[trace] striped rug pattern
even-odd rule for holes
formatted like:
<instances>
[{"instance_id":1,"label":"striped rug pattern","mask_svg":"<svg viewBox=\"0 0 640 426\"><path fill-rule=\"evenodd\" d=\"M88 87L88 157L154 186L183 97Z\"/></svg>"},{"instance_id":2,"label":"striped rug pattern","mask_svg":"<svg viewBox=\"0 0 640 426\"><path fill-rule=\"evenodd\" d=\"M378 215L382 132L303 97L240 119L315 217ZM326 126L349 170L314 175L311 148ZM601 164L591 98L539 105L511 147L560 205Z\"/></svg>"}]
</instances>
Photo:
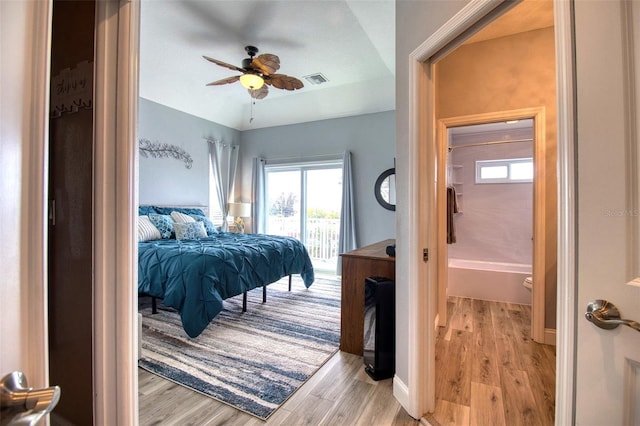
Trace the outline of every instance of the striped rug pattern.
<instances>
[{"instance_id":1,"label":"striped rug pattern","mask_svg":"<svg viewBox=\"0 0 640 426\"><path fill-rule=\"evenodd\" d=\"M224 301L224 309L209 325L201 335L194 339L188 337L182 328L179 315L171 309L160 305L158 314L152 315L149 307L139 308L143 316L142 331L142 352L139 366L161 376L223 402L265 420L338 350L340 330L340 281L317 278L310 288L306 289L300 278L293 276L292 292L287 291L287 278L268 286L267 303L262 304L262 289L255 289L248 294L247 312L242 313L242 296Z\"/></svg>"}]
</instances>

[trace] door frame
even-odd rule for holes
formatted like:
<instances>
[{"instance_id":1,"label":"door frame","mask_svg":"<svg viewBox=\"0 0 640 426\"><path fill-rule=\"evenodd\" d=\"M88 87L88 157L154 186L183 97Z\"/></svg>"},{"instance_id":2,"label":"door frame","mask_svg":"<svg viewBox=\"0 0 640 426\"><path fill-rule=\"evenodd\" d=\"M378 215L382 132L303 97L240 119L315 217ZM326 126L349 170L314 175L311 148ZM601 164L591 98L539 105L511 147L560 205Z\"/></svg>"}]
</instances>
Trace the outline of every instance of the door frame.
<instances>
[{"instance_id":1,"label":"door frame","mask_svg":"<svg viewBox=\"0 0 640 426\"><path fill-rule=\"evenodd\" d=\"M411 257L408 270L409 282L409 323L415 325L409 330L408 375L416 379L409 382L407 411L412 415L433 412L435 405L435 323L437 312L437 279L435 279L439 253L437 249L437 230L432 229L437 215L434 191L436 180L434 168L437 155L434 101L434 63L438 56L452 47L454 40L467 30L485 25L501 13L500 9L510 7L505 0L471 0L468 4L409 55L409 156L415 160L408 163L408 173L416 184L410 186L407 209L414 214L418 229L407 241L410 254L422 252L422 247L431 248L430 259L437 261L423 263L416 257ZM556 424L572 424L574 419L575 335L576 308L575 235L575 100L573 50L573 1L554 0L556 50L558 163L558 277L556 387ZM419 284L426 281L426 286Z\"/></svg>"},{"instance_id":2,"label":"door frame","mask_svg":"<svg viewBox=\"0 0 640 426\"><path fill-rule=\"evenodd\" d=\"M94 97L94 239L94 328L93 336L94 416L94 425L138 425L137 324L137 244L136 240L137 216L137 121L140 0L97 0L96 5L96 27Z\"/></svg>"},{"instance_id":3,"label":"door frame","mask_svg":"<svg viewBox=\"0 0 640 426\"><path fill-rule=\"evenodd\" d=\"M48 296L47 267L48 191L49 103L51 46L53 5L51 0L47 1L32 2L32 45L31 80L25 82L31 85L30 99L24 111L27 137L22 141L24 164L21 213L25 216L21 229L24 245L20 253L20 288L25 300L22 306L23 318L16 319L16 323L22 323L21 351L24 359L23 371L28 379L30 387L49 387Z\"/></svg>"},{"instance_id":4,"label":"door frame","mask_svg":"<svg viewBox=\"0 0 640 426\"><path fill-rule=\"evenodd\" d=\"M138 424L137 391L137 353L134 298L136 274L133 262L135 251L134 232L136 196L135 178L135 127L137 112L137 57L139 2L126 0L96 1L96 18L97 22L94 112L96 117L94 134L95 144L94 207L95 211L93 256L95 261L93 374L94 378L94 425ZM28 22L31 38L26 43L31 49L31 71L26 82L30 86L29 99L23 111L25 127L22 156L23 176L21 187L22 198L19 211L23 216L20 232L23 237L18 266L22 316L14 322L20 326L20 352L24 361L23 371L34 388L49 386L48 350L48 291L47 270L49 106L51 45L53 1L28 2L32 19Z\"/></svg>"},{"instance_id":5,"label":"door frame","mask_svg":"<svg viewBox=\"0 0 640 426\"><path fill-rule=\"evenodd\" d=\"M545 162L546 154L545 107L532 107L514 110L477 114L439 119L437 123L437 132L436 149L438 154L436 159L437 181L437 193L438 265L438 310L436 322L438 326L446 326L447 312L448 256L448 247L446 241L447 220L446 207L447 186L446 171L449 144L448 131L449 127L474 125L500 121L533 119L534 138L533 145L534 175L533 190L533 271L531 331L531 338L538 343L555 344L555 333L550 333L548 339L545 333L545 280L537 277L545 277L546 230L546 183Z\"/></svg>"},{"instance_id":6,"label":"door frame","mask_svg":"<svg viewBox=\"0 0 640 426\"><path fill-rule=\"evenodd\" d=\"M573 2L556 0L554 4L555 14L559 173L558 178L558 292L556 410L556 424L572 424L574 404L575 302L575 176L574 172L575 130L575 91L573 77ZM429 234L428 224L417 220L435 214L425 202L435 191L423 192L428 174L423 168L429 155L435 155L435 131L433 107L434 89L429 61L455 38L487 16L507 0L471 0L461 11L409 55L410 114L409 151L413 159L406 168L414 184L410 185L407 207L418 225L418 231L410 234L406 245L412 253L422 253L422 247L432 247L436 252L435 233ZM126 306L133 288L121 288L135 282L135 272L131 263L135 254L135 245L131 253L120 255L108 262L130 281L102 290L108 292L109 300L96 298L96 307L113 308L96 322L96 339L118 343L111 348L101 346L96 358L113 357L108 365L117 365L117 369L107 369L104 362L95 365L97 399L102 399L103 408L110 407L109 415L96 416L96 424L137 424L137 372L135 360L137 349L132 338L137 337L133 312L108 304L114 300L118 306L123 298ZM413 324L409 332L409 376L417 379L410 381L408 391L408 410L410 414L434 411L435 332L427 320L419 323L419 319L434 318L437 307L434 299L425 298L430 293L435 292L433 279L427 280L428 286L420 285L420 278L433 277L433 262L422 263L421 257L410 258L408 270L410 299L409 322ZM108 183L123 204L115 214L120 225L110 237L105 229L104 239L95 242L98 248L119 242L126 245L126 241L133 241L135 212L130 210L135 204L135 178L132 185L130 173L135 170L136 154L128 149L119 155L109 153L124 170L126 176L115 174L115 164L108 177L114 178ZM129 70L129 74L118 74L131 87L133 77L137 75L138 37L139 1L121 0L122 10L107 9L99 26L123 13L134 20L124 21L123 34L127 36L113 57L125 60L116 67ZM129 130L121 129L121 136L135 131L136 103L119 106L109 105L129 121ZM95 207L98 214L105 214L116 210L97 199ZM108 39L117 43L117 32ZM107 50L108 43L103 43L97 48Z\"/></svg>"}]
</instances>

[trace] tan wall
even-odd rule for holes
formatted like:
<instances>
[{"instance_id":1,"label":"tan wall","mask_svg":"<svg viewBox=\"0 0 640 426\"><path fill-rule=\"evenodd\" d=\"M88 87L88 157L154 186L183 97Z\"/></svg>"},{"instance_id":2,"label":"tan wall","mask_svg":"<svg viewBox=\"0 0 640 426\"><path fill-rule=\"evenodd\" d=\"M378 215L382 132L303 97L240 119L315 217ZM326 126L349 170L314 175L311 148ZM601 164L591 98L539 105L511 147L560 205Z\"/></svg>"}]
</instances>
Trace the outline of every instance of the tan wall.
<instances>
[{"instance_id":1,"label":"tan wall","mask_svg":"<svg viewBox=\"0 0 640 426\"><path fill-rule=\"evenodd\" d=\"M555 44L553 27L475 43L459 47L436 65L436 115L438 119L493 112L544 106L546 121L546 225L546 257L545 261L546 303L545 327L555 329L556 317L557 199L556 183L557 179L556 106L555 63Z\"/></svg>"}]
</instances>

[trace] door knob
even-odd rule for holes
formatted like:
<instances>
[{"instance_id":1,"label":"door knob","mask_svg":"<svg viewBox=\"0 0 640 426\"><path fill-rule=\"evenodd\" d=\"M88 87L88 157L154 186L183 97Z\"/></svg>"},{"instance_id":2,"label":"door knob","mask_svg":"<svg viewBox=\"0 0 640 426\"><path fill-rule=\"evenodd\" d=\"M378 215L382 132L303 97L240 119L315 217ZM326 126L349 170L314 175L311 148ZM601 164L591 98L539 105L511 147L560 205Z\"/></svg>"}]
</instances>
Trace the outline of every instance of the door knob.
<instances>
[{"instance_id":1,"label":"door knob","mask_svg":"<svg viewBox=\"0 0 640 426\"><path fill-rule=\"evenodd\" d=\"M0 426L27 425L34 425L44 416L52 411L59 401L61 391L58 386L40 389L28 388L27 381L25 376L22 372L16 371L3 377L0 381Z\"/></svg>"},{"instance_id":2,"label":"door knob","mask_svg":"<svg viewBox=\"0 0 640 426\"><path fill-rule=\"evenodd\" d=\"M605 300L596 300L589 303L585 315L586 319L602 329L610 330L616 328L620 325L626 325L637 331L640 331L640 323L632 320L622 319L619 311L615 305Z\"/></svg>"}]
</instances>

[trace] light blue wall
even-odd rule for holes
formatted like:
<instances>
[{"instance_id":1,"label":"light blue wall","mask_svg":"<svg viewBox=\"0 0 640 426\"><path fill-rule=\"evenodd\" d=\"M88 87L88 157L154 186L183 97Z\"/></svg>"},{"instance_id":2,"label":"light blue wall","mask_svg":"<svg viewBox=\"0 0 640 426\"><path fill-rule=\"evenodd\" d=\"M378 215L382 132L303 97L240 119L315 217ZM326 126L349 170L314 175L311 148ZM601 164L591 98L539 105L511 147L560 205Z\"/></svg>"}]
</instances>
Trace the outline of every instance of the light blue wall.
<instances>
[{"instance_id":1,"label":"light blue wall","mask_svg":"<svg viewBox=\"0 0 640 426\"><path fill-rule=\"evenodd\" d=\"M341 154L346 150L351 151L358 244L362 246L395 237L395 213L381 207L376 201L373 188L378 175L383 171L394 166L395 138L395 115L393 111L291 125L260 129L241 132L141 98L139 104L138 138L145 138L155 143L165 143L178 146L188 152L193 159L192 169L187 169L184 162L171 158L139 158L139 204L176 205L208 205L209 177L208 148L205 137L218 138L240 145L239 160L235 188L235 201L251 201L252 159L258 155L269 160L286 158L312 159L329 154Z\"/></svg>"},{"instance_id":2,"label":"light blue wall","mask_svg":"<svg viewBox=\"0 0 640 426\"><path fill-rule=\"evenodd\" d=\"M262 157L268 160L289 159L317 159L324 155L341 154L346 150L351 150L358 246L368 245L389 238L395 238L395 212L384 209L377 202L374 195L374 184L379 174L385 170L394 166L395 144L395 111L385 112L283 126L252 130L242 132L239 167L239 188L236 192L236 201L251 201L251 187L252 161L254 157Z\"/></svg>"},{"instance_id":3,"label":"light blue wall","mask_svg":"<svg viewBox=\"0 0 640 426\"><path fill-rule=\"evenodd\" d=\"M139 202L142 206L146 204L163 205L182 205L205 206L209 205L209 163L208 144L204 138L221 139L226 142L239 143L240 139L239 131L178 111L145 99L139 98L138 139L145 138L154 143L164 143L178 146L187 152L193 159L193 166L187 170L184 162L171 158L139 158Z\"/></svg>"}]
</instances>

